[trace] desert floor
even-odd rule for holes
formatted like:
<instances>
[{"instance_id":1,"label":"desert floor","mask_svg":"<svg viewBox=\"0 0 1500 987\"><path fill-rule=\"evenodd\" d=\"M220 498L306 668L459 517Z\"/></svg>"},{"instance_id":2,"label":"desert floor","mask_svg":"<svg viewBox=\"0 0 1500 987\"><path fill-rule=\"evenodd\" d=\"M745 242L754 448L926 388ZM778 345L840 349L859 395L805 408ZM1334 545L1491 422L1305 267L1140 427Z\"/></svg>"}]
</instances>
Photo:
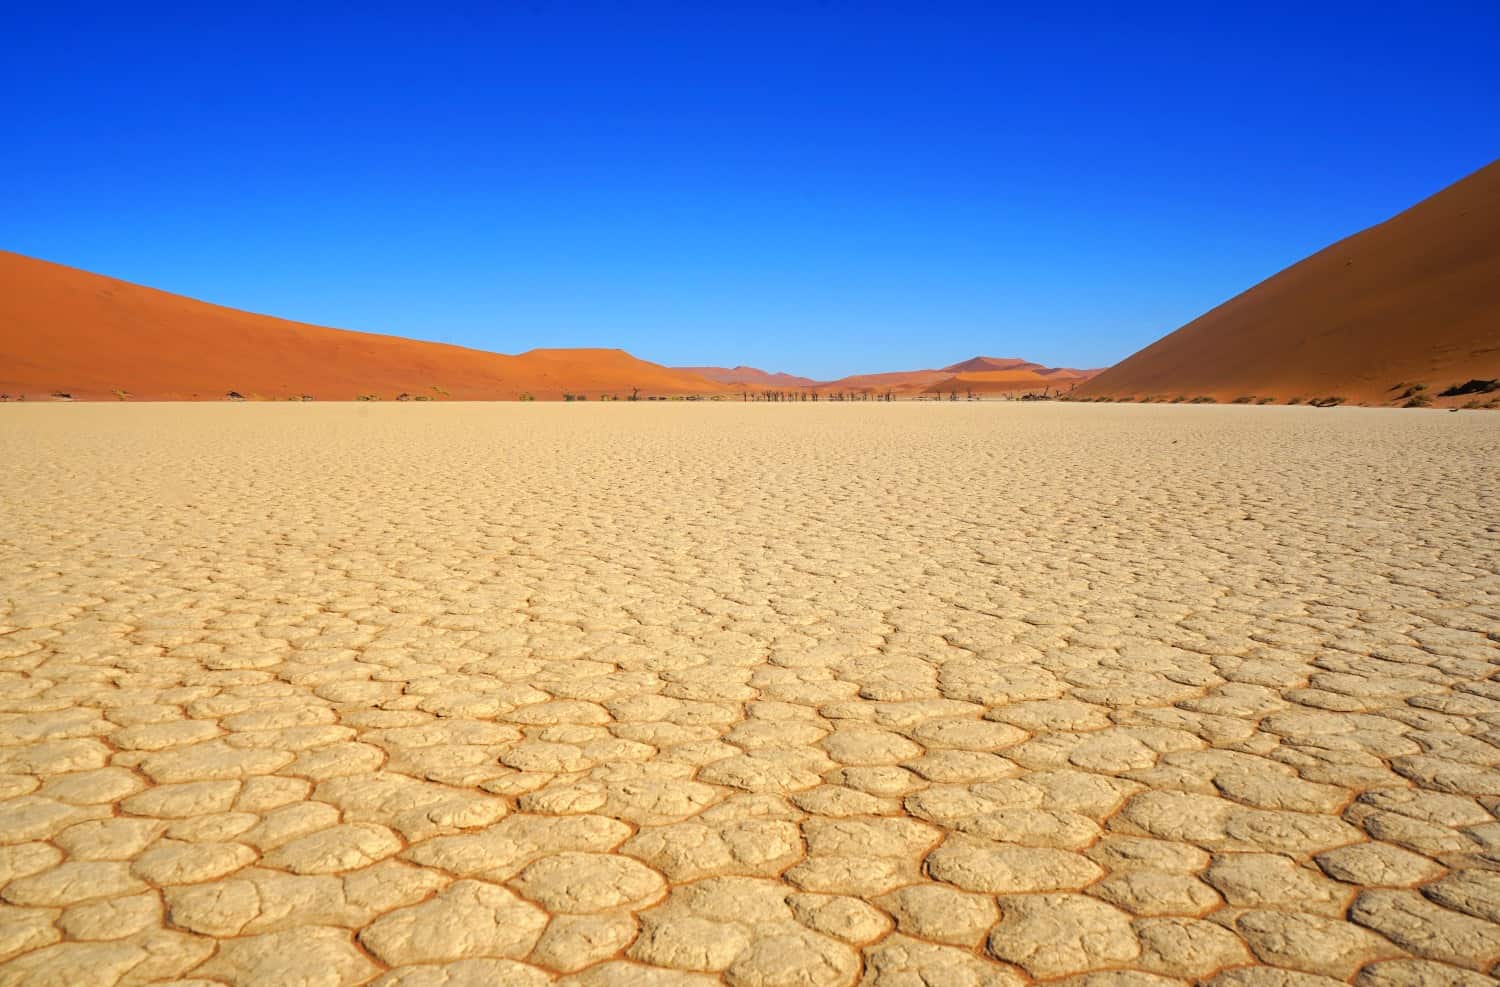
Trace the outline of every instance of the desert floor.
<instances>
[{"instance_id":1,"label":"desert floor","mask_svg":"<svg viewBox=\"0 0 1500 987\"><path fill-rule=\"evenodd\" d=\"M997 404L855 405L7 405L0 418L0 984L635 985L1067 985L1291 987L1487 984L1500 949L1500 416L1468 411Z\"/></svg>"}]
</instances>

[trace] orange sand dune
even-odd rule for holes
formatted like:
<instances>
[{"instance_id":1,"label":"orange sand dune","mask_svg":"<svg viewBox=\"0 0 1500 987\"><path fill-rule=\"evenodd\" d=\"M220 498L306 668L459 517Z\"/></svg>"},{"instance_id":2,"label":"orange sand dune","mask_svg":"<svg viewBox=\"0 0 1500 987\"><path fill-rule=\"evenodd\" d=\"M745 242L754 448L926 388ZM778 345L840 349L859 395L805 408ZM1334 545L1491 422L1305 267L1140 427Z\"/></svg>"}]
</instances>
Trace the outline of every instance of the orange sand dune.
<instances>
[{"instance_id":1,"label":"orange sand dune","mask_svg":"<svg viewBox=\"0 0 1500 987\"><path fill-rule=\"evenodd\" d=\"M1139 352L1077 389L1078 396L1137 397L1210 396L1224 402L1246 397L1304 400L1335 396L1352 403L1382 404L1405 401L1412 384L1425 384L1428 396L1471 379L1500 378L1500 162L1494 162L1389 220L1328 247L1237 296ZM1467 397L1434 401L1461 404Z\"/></svg>"},{"instance_id":2,"label":"orange sand dune","mask_svg":"<svg viewBox=\"0 0 1500 987\"><path fill-rule=\"evenodd\" d=\"M816 385L812 389L821 394L841 394L846 393L883 395L888 391L898 397L910 396L919 393L929 384L948 375L940 370L915 370L845 376L837 380Z\"/></svg>"},{"instance_id":3,"label":"orange sand dune","mask_svg":"<svg viewBox=\"0 0 1500 987\"><path fill-rule=\"evenodd\" d=\"M818 382L809 378L796 376L782 372L768 372L754 367L740 366L729 368L708 366L710 367L677 367L673 369L696 375L725 384L736 384L759 388L794 388L815 386Z\"/></svg>"},{"instance_id":4,"label":"orange sand dune","mask_svg":"<svg viewBox=\"0 0 1500 987\"><path fill-rule=\"evenodd\" d=\"M512 356L442 344L314 326L226 308L0 250L0 393L37 398L61 391L79 399L113 398L116 391L137 399L223 399L230 390L251 398L281 399L306 394L321 400L353 400L364 394L391 400L399 395L476 400L520 398L559 399L566 393L628 397L637 387L642 397L732 392L726 385L640 360L616 349L535 350Z\"/></svg>"},{"instance_id":5,"label":"orange sand dune","mask_svg":"<svg viewBox=\"0 0 1500 987\"><path fill-rule=\"evenodd\" d=\"M1087 371L1068 368L1046 368L1032 363L1011 369L966 371L947 376L923 389L927 394L994 394L1038 392L1065 393L1081 382L1088 380L1099 371Z\"/></svg>"},{"instance_id":6,"label":"orange sand dune","mask_svg":"<svg viewBox=\"0 0 1500 987\"><path fill-rule=\"evenodd\" d=\"M1046 368L1039 364L1017 358L998 358L977 356L941 369L946 373L954 374L1025 369L1042 370Z\"/></svg>"},{"instance_id":7,"label":"orange sand dune","mask_svg":"<svg viewBox=\"0 0 1500 987\"><path fill-rule=\"evenodd\" d=\"M987 394L1038 390L1048 387L1055 391L1060 385L1065 389L1068 381L1086 380L1099 371L1052 368L1021 359L978 356L943 368L851 376L816 386L819 392L831 394L848 392L883 394L888 390L898 398L925 394L974 391Z\"/></svg>"}]
</instances>

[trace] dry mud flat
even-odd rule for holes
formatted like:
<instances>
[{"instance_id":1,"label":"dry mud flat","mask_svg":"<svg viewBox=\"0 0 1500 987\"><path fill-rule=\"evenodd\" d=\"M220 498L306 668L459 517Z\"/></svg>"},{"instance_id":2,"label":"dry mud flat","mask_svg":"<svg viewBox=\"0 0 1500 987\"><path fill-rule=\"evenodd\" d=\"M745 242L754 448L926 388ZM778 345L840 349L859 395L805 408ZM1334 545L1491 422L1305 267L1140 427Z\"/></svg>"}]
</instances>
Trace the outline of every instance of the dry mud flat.
<instances>
[{"instance_id":1,"label":"dry mud flat","mask_svg":"<svg viewBox=\"0 0 1500 987\"><path fill-rule=\"evenodd\" d=\"M1289 408L969 405L311 405L6 406L0 421L0 985L178 984L464 985L992 985L1300 987L1486 984L1500 953L1500 459L1500 415Z\"/></svg>"}]
</instances>

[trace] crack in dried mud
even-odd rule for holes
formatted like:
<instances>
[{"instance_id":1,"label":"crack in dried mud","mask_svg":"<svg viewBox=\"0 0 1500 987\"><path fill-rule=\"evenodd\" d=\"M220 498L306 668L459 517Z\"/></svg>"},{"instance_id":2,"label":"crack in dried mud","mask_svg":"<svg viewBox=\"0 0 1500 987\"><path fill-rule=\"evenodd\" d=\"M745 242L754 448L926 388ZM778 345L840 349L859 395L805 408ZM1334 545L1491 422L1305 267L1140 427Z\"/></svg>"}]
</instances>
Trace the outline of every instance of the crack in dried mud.
<instances>
[{"instance_id":1,"label":"crack in dried mud","mask_svg":"<svg viewBox=\"0 0 1500 987\"><path fill-rule=\"evenodd\" d=\"M1489 416L1291 408L971 405L781 406L16 406L1 410L0 633L0 984L579 985L997 985L1286 987L1487 984L1500 954L1500 524L1500 419Z\"/></svg>"}]
</instances>

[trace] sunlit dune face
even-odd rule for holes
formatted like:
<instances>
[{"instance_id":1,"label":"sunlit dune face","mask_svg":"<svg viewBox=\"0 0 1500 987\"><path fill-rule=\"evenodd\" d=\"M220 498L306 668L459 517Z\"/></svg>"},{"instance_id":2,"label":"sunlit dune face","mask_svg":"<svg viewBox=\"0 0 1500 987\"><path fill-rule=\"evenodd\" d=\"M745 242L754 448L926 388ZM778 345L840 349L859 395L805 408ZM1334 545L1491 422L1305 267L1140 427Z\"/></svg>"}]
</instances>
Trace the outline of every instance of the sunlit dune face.
<instances>
[{"instance_id":1,"label":"sunlit dune face","mask_svg":"<svg viewBox=\"0 0 1500 987\"><path fill-rule=\"evenodd\" d=\"M1500 218L1500 164L1494 163L1389 220L1333 245L1239 295L1078 388L1078 395L1165 399L1204 397L1223 402L1338 400L1342 403L1403 404L1472 380L1500 378ZM1435 404L1455 403L1433 397Z\"/></svg>"},{"instance_id":2,"label":"sunlit dune face","mask_svg":"<svg viewBox=\"0 0 1500 987\"><path fill-rule=\"evenodd\" d=\"M232 392L248 399L387 400L398 398L473 400L557 399L567 394L601 397L711 395L729 392L728 385L645 362L613 349L537 350L512 356L420 341L312 326L222 307L8 253L0 253L0 393L40 397L63 391L79 399L223 399Z\"/></svg>"}]
</instances>

